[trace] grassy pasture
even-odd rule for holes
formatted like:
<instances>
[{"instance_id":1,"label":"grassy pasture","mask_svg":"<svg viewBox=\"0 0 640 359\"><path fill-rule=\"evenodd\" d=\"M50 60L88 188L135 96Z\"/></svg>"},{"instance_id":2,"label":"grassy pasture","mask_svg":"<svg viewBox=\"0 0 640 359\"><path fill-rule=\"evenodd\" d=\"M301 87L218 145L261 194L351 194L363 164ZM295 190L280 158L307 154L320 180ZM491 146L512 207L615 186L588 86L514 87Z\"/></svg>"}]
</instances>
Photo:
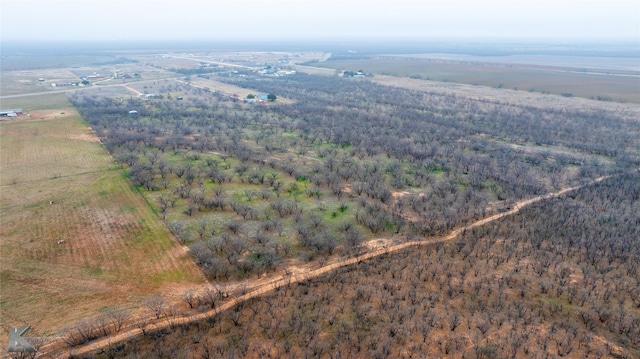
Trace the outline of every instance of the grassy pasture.
<instances>
[{"instance_id":1,"label":"grassy pasture","mask_svg":"<svg viewBox=\"0 0 640 359\"><path fill-rule=\"evenodd\" d=\"M345 70L363 70L370 73L403 77L410 77L427 80L459 83L555 94L569 94L579 97L627 102L640 103L640 80L636 77L629 77L582 73L574 69L525 65L505 64L494 64L401 58L373 58L368 59L327 61L315 64L314 66Z\"/></svg>"},{"instance_id":2,"label":"grassy pasture","mask_svg":"<svg viewBox=\"0 0 640 359\"><path fill-rule=\"evenodd\" d=\"M137 308L149 293L161 292L169 297L178 292L177 287L201 282L199 271L181 248L176 243L143 198L134 190L86 124L73 109L63 107L64 117L59 109L48 111L33 111L31 119L17 120L0 124L0 213L1 297L0 327L4 334L11 327L30 323L33 333L51 334L64 326L84 317L91 317L103 310L115 307ZM38 96L53 103L61 100Z\"/></svg>"}]
</instances>

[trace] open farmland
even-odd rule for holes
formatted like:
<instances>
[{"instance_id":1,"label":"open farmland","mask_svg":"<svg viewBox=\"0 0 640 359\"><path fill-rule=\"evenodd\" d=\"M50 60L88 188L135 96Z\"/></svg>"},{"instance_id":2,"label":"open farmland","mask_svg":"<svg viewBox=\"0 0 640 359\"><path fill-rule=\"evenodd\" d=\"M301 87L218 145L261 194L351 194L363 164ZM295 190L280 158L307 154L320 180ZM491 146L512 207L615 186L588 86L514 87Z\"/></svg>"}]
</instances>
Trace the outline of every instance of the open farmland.
<instances>
[{"instance_id":1,"label":"open farmland","mask_svg":"<svg viewBox=\"0 0 640 359\"><path fill-rule=\"evenodd\" d=\"M0 180L2 225L0 234L2 256L1 327L4 334L9 328L23 323L31 325L36 334L51 335L77 320L116 308L135 310L149 293L201 282L200 273L145 202L133 189L92 131L68 102L60 103L59 94L56 100L41 96L45 103L58 103L62 106L47 110L31 110L31 117L23 117L0 124L1 138L0 164L2 169ZM30 109L31 104L24 104L25 111Z\"/></svg>"},{"instance_id":2,"label":"open farmland","mask_svg":"<svg viewBox=\"0 0 640 359\"><path fill-rule=\"evenodd\" d=\"M283 64L303 62L322 59L324 55L322 52L282 52L218 51L199 51L192 53L177 53L169 52L162 54L137 54L130 57L141 62L154 64L156 66L172 68L191 67L197 67L199 62L204 63L215 64L221 67L229 67L260 66L266 64Z\"/></svg>"},{"instance_id":3,"label":"open farmland","mask_svg":"<svg viewBox=\"0 0 640 359\"><path fill-rule=\"evenodd\" d=\"M368 73L405 77L442 82L449 82L545 93L609 101L640 103L640 75L635 71L600 71L596 73L580 68L553 66L544 66L524 64L495 63L412 58L406 57L374 57L366 59L336 60L314 63L313 66L352 71L361 69Z\"/></svg>"},{"instance_id":4,"label":"open farmland","mask_svg":"<svg viewBox=\"0 0 640 359\"><path fill-rule=\"evenodd\" d=\"M41 60L44 67L38 67L19 70L3 70L0 85L1 96L6 96L44 92L57 92L65 90L79 90L83 88L74 84L82 85L82 78L93 75L103 76L98 78L88 78L89 86L97 84L101 85L124 84L132 82L163 79L169 77L176 77L175 73L167 71L161 68L140 63L127 59L121 59L112 63L91 65L90 59L85 59L88 63L78 63L73 66L61 67L45 66L47 58L35 57ZM74 86L51 86L57 83L72 83ZM12 63L16 60L9 56L8 61Z\"/></svg>"},{"instance_id":5,"label":"open farmland","mask_svg":"<svg viewBox=\"0 0 640 359\"><path fill-rule=\"evenodd\" d=\"M12 95L29 92L55 91L60 89L51 86L52 83L79 81L78 77L67 69L59 68L51 68L49 69L14 71L4 71L2 74L2 81L0 85L0 89L3 95ZM38 81L39 78L45 78L43 82Z\"/></svg>"}]
</instances>

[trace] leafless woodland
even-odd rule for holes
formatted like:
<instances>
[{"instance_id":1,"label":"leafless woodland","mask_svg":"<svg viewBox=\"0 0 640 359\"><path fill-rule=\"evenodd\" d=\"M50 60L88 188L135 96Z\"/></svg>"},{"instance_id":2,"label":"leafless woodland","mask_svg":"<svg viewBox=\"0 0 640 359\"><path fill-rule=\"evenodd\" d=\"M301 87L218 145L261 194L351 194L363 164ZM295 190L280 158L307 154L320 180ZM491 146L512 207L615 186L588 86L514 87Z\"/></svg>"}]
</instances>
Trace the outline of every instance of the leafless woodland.
<instances>
[{"instance_id":1,"label":"leafless woodland","mask_svg":"<svg viewBox=\"0 0 640 359\"><path fill-rule=\"evenodd\" d=\"M515 215L466 231L451 242L414 248L337 270L326 276L286 287L203 321L155 331L146 324L143 337L102 350L100 355L132 357L292 357L361 358L445 356L482 358L503 357L635 357L640 355L640 232L639 200L640 125L632 113L591 108L546 109L506 102L385 87L371 82L300 74L282 79L248 76L220 78L226 82L291 99L285 104L248 105L218 93L161 80L151 89L162 97L148 100L111 98L79 93L70 97L110 151L162 217L213 281L238 280L285 267L287 260L313 261L324 256L361 254L363 240L384 236L410 240L438 235L509 208L516 201L608 176L604 181L537 203ZM187 310L198 311L198 303L213 303L200 294L184 295ZM147 305L156 316L169 316L156 297ZM176 102L170 95L178 91L185 94L185 101ZM326 202L336 205L327 213ZM127 114L134 107L140 115Z\"/></svg>"}]
</instances>

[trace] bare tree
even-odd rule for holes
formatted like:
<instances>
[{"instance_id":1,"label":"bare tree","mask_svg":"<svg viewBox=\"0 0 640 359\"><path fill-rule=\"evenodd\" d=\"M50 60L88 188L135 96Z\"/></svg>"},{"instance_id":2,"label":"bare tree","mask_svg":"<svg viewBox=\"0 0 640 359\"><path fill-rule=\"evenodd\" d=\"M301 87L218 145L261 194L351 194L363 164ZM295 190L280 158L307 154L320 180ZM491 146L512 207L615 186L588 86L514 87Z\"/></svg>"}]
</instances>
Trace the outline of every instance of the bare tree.
<instances>
[{"instance_id":1,"label":"bare tree","mask_svg":"<svg viewBox=\"0 0 640 359\"><path fill-rule=\"evenodd\" d=\"M181 298L184 301L188 304L190 309L193 309L197 299L195 292L192 288L189 288L182 293Z\"/></svg>"},{"instance_id":2,"label":"bare tree","mask_svg":"<svg viewBox=\"0 0 640 359\"><path fill-rule=\"evenodd\" d=\"M154 313L156 319L160 319L164 312L166 305L166 301L162 296L158 295L152 295L144 300L144 305Z\"/></svg>"},{"instance_id":3,"label":"bare tree","mask_svg":"<svg viewBox=\"0 0 640 359\"><path fill-rule=\"evenodd\" d=\"M129 311L123 308L116 308L114 309L110 309L106 314L111 320L113 327L114 332L118 332L125 326L131 315Z\"/></svg>"}]
</instances>

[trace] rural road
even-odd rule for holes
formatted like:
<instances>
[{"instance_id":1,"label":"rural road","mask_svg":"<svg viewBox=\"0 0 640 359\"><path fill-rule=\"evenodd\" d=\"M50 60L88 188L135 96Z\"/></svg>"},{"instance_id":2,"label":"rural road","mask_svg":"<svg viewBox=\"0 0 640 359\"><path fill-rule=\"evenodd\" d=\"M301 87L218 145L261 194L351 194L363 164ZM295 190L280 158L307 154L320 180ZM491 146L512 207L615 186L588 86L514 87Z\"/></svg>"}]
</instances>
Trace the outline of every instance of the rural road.
<instances>
[{"instance_id":1,"label":"rural road","mask_svg":"<svg viewBox=\"0 0 640 359\"><path fill-rule=\"evenodd\" d=\"M164 329L173 326L203 320L232 308L240 303L263 295L280 287L315 278L339 268L351 265L389 253L396 252L406 248L432 244L451 240L464 231L480 226L517 213L523 208L534 203L544 200L557 197L569 192L603 181L611 176L603 176L583 185L566 188L559 191L516 202L513 208L508 211L491 216L454 230L445 236L431 238L419 241L406 242L375 249L358 256L331 262L319 268L278 276L260 284L252 288L246 293L230 299L215 309L205 312L185 317L174 317L147 325L148 330ZM142 334L142 329L132 326L127 330L111 336L102 338L83 346L70 349L65 347L65 344L60 341L51 343L43 347L41 353L44 357L57 358L67 358L70 354L77 355L84 355L92 351L117 343L122 342ZM243 283L255 282L256 278Z\"/></svg>"}]
</instances>

